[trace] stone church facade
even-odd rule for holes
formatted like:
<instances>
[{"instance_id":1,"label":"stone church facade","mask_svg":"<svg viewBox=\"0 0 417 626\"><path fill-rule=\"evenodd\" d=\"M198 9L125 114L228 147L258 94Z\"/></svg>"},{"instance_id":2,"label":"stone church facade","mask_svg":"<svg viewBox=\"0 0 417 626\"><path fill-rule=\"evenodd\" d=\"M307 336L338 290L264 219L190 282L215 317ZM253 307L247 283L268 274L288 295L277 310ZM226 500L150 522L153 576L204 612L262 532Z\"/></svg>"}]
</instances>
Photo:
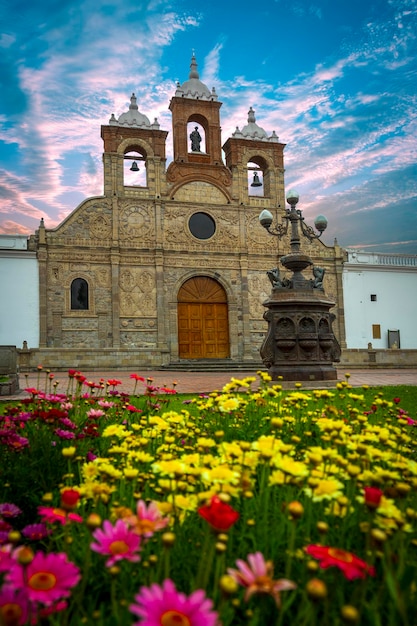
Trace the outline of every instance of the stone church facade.
<instances>
[{"instance_id":1,"label":"stone church facade","mask_svg":"<svg viewBox=\"0 0 417 626\"><path fill-rule=\"evenodd\" d=\"M269 135L256 123L254 110L250 109L247 124L236 131L222 145L220 115L221 104L216 93L200 81L194 56L188 80L178 85L169 106L172 115L173 159L167 168L166 143L168 133L139 111L135 95L131 97L129 110L100 128L103 141L104 195L84 200L56 229L48 229L43 222L31 238L30 247L37 251L40 286L40 341L35 360L52 369L155 369L189 363L191 368L208 360L231 364L231 368L241 366L262 367L259 350L267 329L263 304L272 289L266 271L278 265L278 258L290 250L289 236L279 240L268 235L259 223L258 214L264 209L271 211L277 224L282 220L285 204L283 145L274 132ZM325 292L335 303L333 329L341 346L345 346L342 285L343 250L337 245L329 247L316 240L310 243L306 239L301 245L311 259L326 269Z\"/></svg>"}]
</instances>

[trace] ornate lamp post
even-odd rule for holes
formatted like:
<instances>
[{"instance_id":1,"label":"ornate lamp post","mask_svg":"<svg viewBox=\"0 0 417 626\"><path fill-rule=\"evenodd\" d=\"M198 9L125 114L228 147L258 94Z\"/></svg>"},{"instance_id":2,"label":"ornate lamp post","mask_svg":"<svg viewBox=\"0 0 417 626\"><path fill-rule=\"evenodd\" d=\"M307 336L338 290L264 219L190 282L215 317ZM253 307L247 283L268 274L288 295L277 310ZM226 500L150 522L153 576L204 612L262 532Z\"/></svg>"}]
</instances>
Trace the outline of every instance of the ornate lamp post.
<instances>
[{"instance_id":1,"label":"ornate lamp post","mask_svg":"<svg viewBox=\"0 0 417 626\"><path fill-rule=\"evenodd\" d=\"M315 227L318 232L305 223L301 210L295 208L300 197L291 189L287 195L287 201L291 208L286 208L283 222L272 229L273 216L268 210L262 211L259 217L261 225L272 235L280 239L287 234L290 225L290 253L281 257L280 262L286 269L292 272L292 276L281 278L279 267L266 272L272 285L272 291L269 297L263 304L268 310L263 314L268 324L268 331L259 353L273 380L281 376L283 380L333 380L337 378L337 372L332 361L340 361L340 348L332 330L332 324L335 317L329 310L336 304L326 297L323 287L324 269L314 265L310 257L301 252L300 233L311 241L320 238L327 226L327 219L321 215L315 220ZM313 278L307 279L302 272L312 265Z\"/></svg>"}]
</instances>

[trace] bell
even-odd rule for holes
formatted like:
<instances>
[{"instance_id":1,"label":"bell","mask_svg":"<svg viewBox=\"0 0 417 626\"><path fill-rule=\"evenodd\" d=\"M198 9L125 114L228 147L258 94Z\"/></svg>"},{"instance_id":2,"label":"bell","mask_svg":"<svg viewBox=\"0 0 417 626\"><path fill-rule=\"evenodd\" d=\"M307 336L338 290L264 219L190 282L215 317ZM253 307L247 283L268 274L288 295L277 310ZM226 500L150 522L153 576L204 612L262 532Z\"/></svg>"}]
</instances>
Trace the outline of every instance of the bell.
<instances>
[{"instance_id":1,"label":"bell","mask_svg":"<svg viewBox=\"0 0 417 626\"><path fill-rule=\"evenodd\" d=\"M133 161L132 165L130 169L130 171L136 172L139 171L139 168L136 161Z\"/></svg>"},{"instance_id":2,"label":"bell","mask_svg":"<svg viewBox=\"0 0 417 626\"><path fill-rule=\"evenodd\" d=\"M251 183L251 187L258 187L262 186L262 182L260 181L257 173L255 171L253 177L253 182Z\"/></svg>"}]
</instances>

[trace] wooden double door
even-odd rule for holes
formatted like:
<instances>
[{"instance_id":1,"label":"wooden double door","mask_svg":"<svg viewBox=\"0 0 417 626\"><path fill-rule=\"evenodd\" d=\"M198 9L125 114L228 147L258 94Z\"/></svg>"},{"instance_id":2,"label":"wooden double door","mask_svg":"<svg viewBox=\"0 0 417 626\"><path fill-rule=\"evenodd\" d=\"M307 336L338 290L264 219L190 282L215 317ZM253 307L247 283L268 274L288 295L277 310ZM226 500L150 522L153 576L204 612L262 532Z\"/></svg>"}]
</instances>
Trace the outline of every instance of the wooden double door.
<instances>
[{"instance_id":1,"label":"wooden double door","mask_svg":"<svg viewBox=\"0 0 417 626\"><path fill-rule=\"evenodd\" d=\"M185 282L178 293L178 325L179 357L187 359L227 358L230 354L229 345L228 311L227 298L225 291L217 281L208 277L195 277Z\"/></svg>"}]
</instances>

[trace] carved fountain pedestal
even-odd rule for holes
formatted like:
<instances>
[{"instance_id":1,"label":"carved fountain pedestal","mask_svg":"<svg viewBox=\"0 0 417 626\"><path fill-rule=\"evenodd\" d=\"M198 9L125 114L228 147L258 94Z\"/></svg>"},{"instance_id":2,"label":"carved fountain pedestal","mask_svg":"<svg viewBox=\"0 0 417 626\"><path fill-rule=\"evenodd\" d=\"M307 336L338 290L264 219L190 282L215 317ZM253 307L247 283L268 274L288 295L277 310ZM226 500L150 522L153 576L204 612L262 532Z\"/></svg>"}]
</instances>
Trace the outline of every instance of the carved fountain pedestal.
<instances>
[{"instance_id":1,"label":"carved fountain pedestal","mask_svg":"<svg viewBox=\"0 0 417 626\"><path fill-rule=\"evenodd\" d=\"M260 351L261 358L273 380L296 381L337 380L337 371L332 362L340 360L340 348L332 329L332 324L335 317L329 310L336 304L325 295L322 284L324 270L312 267L315 279L307 280L301 272L313 263L308 256L298 253L292 253L281 258L282 265L293 272L292 279L280 280L278 269L268 272L273 288L269 297L263 304L267 309L264 314L264 318L268 323L268 330Z\"/></svg>"},{"instance_id":2,"label":"carved fountain pedestal","mask_svg":"<svg viewBox=\"0 0 417 626\"><path fill-rule=\"evenodd\" d=\"M315 225L319 233L315 233L311 227L305 224L301 211L295 208L300 197L291 189L287 196L287 201L291 208L286 210L283 223L272 229L272 214L266 209L259 216L260 223L270 234L282 238L287 232L291 223L291 252L280 259L281 264L292 273L291 278L280 278L280 270L276 268L267 272L272 285L272 291L269 297L263 304L268 310L264 312L264 318L268 323L268 330L260 351L261 358L273 380L280 378L285 381L312 381L337 379L337 371L332 362L340 360L341 349L331 327L335 317L329 310L336 304L326 297L323 287L324 269L313 265L312 259L300 251L300 232L311 241L320 238L327 225L327 219L321 215L316 218ZM313 266L313 278L307 280L302 272L309 266Z\"/></svg>"}]
</instances>

